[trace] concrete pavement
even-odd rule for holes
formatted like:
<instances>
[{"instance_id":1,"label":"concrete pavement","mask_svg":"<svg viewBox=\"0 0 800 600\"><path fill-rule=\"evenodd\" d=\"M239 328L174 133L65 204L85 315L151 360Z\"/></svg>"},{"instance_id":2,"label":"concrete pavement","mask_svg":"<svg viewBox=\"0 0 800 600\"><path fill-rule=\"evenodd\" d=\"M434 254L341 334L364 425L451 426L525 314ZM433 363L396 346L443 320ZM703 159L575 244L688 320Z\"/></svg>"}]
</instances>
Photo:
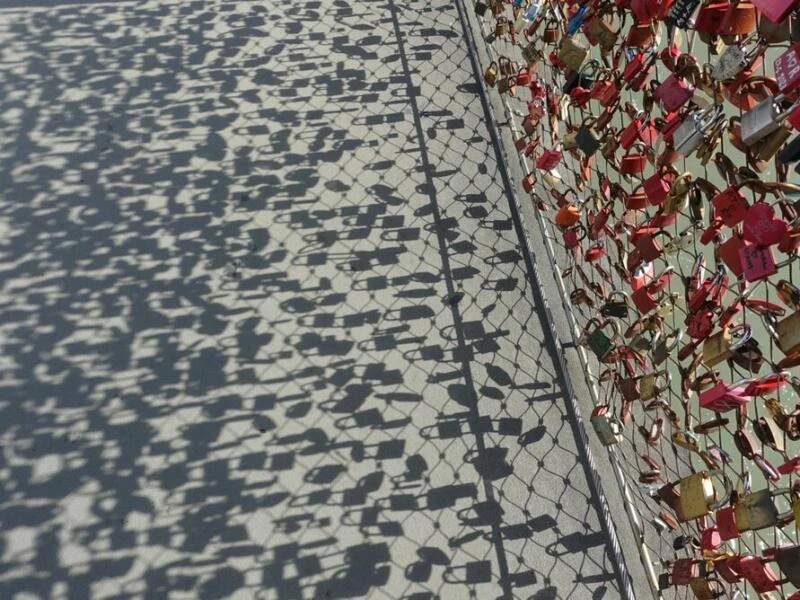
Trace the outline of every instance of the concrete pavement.
<instances>
[{"instance_id":1,"label":"concrete pavement","mask_svg":"<svg viewBox=\"0 0 800 600\"><path fill-rule=\"evenodd\" d=\"M2 462L0 466L0 597L283 598L618 598L621 591L572 419L508 205L507 195L456 5L443 1L265 3L215 0L202 2L52 3L48 7L0 10L3 201L0 205L0 305Z\"/></svg>"}]
</instances>

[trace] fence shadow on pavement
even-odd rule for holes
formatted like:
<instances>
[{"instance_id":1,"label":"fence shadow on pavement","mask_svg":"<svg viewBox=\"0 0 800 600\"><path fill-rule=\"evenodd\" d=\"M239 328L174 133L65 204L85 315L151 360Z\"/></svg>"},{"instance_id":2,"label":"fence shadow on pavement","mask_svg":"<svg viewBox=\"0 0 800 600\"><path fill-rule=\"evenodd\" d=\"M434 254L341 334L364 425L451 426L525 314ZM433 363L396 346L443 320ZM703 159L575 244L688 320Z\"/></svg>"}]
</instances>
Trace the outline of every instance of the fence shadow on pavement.
<instances>
[{"instance_id":1,"label":"fence shadow on pavement","mask_svg":"<svg viewBox=\"0 0 800 600\"><path fill-rule=\"evenodd\" d=\"M127 596L161 598L181 589L207 599L242 593L261 598L491 598L614 597L616 582L583 464L518 246L455 9L447 2L318 2L278 5L220 1L55 5L48 10L6 10L1 21L0 179L4 182L0 207L0 362L1 489L0 596L28 592L46 597Z\"/></svg>"}]
</instances>

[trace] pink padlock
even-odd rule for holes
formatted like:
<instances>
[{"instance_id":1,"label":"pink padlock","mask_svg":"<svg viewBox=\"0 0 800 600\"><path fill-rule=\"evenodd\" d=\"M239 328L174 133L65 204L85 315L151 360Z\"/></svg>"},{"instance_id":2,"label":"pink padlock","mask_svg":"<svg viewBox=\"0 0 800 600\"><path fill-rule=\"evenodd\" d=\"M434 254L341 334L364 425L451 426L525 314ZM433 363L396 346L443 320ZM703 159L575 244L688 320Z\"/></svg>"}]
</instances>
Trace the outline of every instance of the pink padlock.
<instances>
[{"instance_id":1,"label":"pink padlock","mask_svg":"<svg viewBox=\"0 0 800 600\"><path fill-rule=\"evenodd\" d=\"M681 78L672 73L667 79L656 88L656 94L667 112L675 112L693 97L695 91L695 87L687 83Z\"/></svg>"},{"instance_id":2,"label":"pink padlock","mask_svg":"<svg viewBox=\"0 0 800 600\"><path fill-rule=\"evenodd\" d=\"M714 551L721 546L723 540L716 524L703 530L701 534L701 549L704 551ZM717 514L719 516L719 510Z\"/></svg>"},{"instance_id":3,"label":"pink padlock","mask_svg":"<svg viewBox=\"0 0 800 600\"><path fill-rule=\"evenodd\" d=\"M794 91L800 83L800 43L795 43L775 60L774 65L775 78L782 93Z\"/></svg>"},{"instance_id":4,"label":"pink padlock","mask_svg":"<svg viewBox=\"0 0 800 600\"><path fill-rule=\"evenodd\" d=\"M780 24L794 10L800 5L800 0L752 0L753 5L759 10L762 16L776 24Z\"/></svg>"},{"instance_id":5,"label":"pink padlock","mask_svg":"<svg viewBox=\"0 0 800 600\"><path fill-rule=\"evenodd\" d=\"M766 278L777 273L777 267L770 247L760 246L752 244L746 244L739 249L739 256L745 280L749 282L758 281Z\"/></svg>"},{"instance_id":6,"label":"pink padlock","mask_svg":"<svg viewBox=\"0 0 800 600\"><path fill-rule=\"evenodd\" d=\"M700 393L699 397L700 407L719 412L726 412L748 404L751 398L743 396L739 393L742 388L733 385L729 385L722 382L718 382L711 388Z\"/></svg>"}]
</instances>

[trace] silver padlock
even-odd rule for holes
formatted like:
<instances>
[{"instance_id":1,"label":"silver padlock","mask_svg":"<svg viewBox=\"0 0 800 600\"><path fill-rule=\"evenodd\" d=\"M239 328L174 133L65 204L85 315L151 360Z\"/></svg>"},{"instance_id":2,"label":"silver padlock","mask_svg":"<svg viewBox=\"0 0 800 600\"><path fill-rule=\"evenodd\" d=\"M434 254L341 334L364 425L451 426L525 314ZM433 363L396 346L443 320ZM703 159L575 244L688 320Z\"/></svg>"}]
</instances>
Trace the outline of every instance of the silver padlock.
<instances>
[{"instance_id":1,"label":"silver padlock","mask_svg":"<svg viewBox=\"0 0 800 600\"><path fill-rule=\"evenodd\" d=\"M784 111L781 105L786 96L782 94L777 96L767 98L759 103L753 108L741 116L741 140L747 146L753 146L777 130L783 121L799 106L797 102Z\"/></svg>"},{"instance_id":2,"label":"silver padlock","mask_svg":"<svg viewBox=\"0 0 800 600\"><path fill-rule=\"evenodd\" d=\"M712 67L710 75L714 79L718 81L726 81L734 78L746 68L753 60L757 53L761 51L763 41L759 39L759 43L748 45L740 44L727 47L719 56L716 62Z\"/></svg>"},{"instance_id":3,"label":"silver padlock","mask_svg":"<svg viewBox=\"0 0 800 600\"><path fill-rule=\"evenodd\" d=\"M706 110L695 112L687 116L685 121L676 129L673 135L673 143L674 149L685 157L691 155L700 145L703 142L705 133L712 127L718 123L724 116L721 106L718 105L714 107Z\"/></svg>"}]
</instances>

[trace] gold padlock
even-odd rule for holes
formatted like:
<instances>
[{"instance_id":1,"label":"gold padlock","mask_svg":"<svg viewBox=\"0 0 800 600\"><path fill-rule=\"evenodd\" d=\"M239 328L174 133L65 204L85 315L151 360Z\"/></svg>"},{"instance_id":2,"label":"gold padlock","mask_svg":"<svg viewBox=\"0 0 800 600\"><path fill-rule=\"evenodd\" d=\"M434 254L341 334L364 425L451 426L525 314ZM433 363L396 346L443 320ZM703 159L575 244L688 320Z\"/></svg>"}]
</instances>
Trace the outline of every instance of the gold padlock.
<instances>
[{"instance_id":1,"label":"gold padlock","mask_svg":"<svg viewBox=\"0 0 800 600\"><path fill-rule=\"evenodd\" d=\"M659 372L649 373L642 376L639 382L639 387L640 399L643 401L647 401L653 399L662 391L669 388L671 381L671 374L665 370ZM658 386L658 381L660 377L663 377L665 381L663 386Z\"/></svg>"},{"instance_id":2,"label":"gold padlock","mask_svg":"<svg viewBox=\"0 0 800 600\"><path fill-rule=\"evenodd\" d=\"M711 367L725 360L731 356L730 346L732 339L729 327L725 327L720 331L709 337L704 341L702 352L702 361L706 366Z\"/></svg>"},{"instance_id":3,"label":"gold padlock","mask_svg":"<svg viewBox=\"0 0 800 600\"><path fill-rule=\"evenodd\" d=\"M686 172L676 178L671 185L671 188L668 194L667 199L663 205L663 214L674 214L682 211L687 208L691 186L693 177L691 173Z\"/></svg>"},{"instance_id":4,"label":"gold padlock","mask_svg":"<svg viewBox=\"0 0 800 600\"><path fill-rule=\"evenodd\" d=\"M490 87L494 87L497 81L498 75L498 66L496 62L492 61L484 74L484 78L486 82Z\"/></svg>"},{"instance_id":5,"label":"gold padlock","mask_svg":"<svg viewBox=\"0 0 800 600\"><path fill-rule=\"evenodd\" d=\"M711 367L731 357L733 352L746 344L751 339L751 329L749 325L745 324L740 324L730 328L726 327L708 338L704 342L702 354L702 361L706 366ZM736 338L735 343L732 339Z\"/></svg>"},{"instance_id":6,"label":"gold padlock","mask_svg":"<svg viewBox=\"0 0 800 600\"><path fill-rule=\"evenodd\" d=\"M570 69L574 71L579 71L588 54L589 50L588 44L579 43L579 36L567 37L563 38L560 44L558 56L559 60L565 64Z\"/></svg>"},{"instance_id":7,"label":"gold padlock","mask_svg":"<svg viewBox=\"0 0 800 600\"><path fill-rule=\"evenodd\" d=\"M697 577L690 580L689 585L695 597L700 600L713 600L721 596L724 590L720 581L715 578Z\"/></svg>"},{"instance_id":8,"label":"gold padlock","mask_svg":"<svg viewBox=\"0 0 800 600\"><path fill-rule=\"evenodd\" d=\"M605 52L611 51L616 45L619 35L619 30L615 30L609 20L604 20L598 16L591 21L587 30L591 36L598 40L601 49Z\"/></svg>"},{"instance_id":9,"label":"gold padlock","mask_svg":"<svg viewBox=\"0 0 800 600\"><path fill-rule=\"evenodd\" d=\"M495 34L496 36L507 35L510 31L510 24L508 20L505 16L499 16L496 21Z\"/></svg>"},{"instance_id":10,"label":"gold padlock","mask_svg":"<svg viewBox=\"0 0 800 600\"><path fill-rule=\"evenodd\" d=\"M706 515L710 512L724 505L730 496L731 482L726 478L726 496L720 500L710 474L704 471L692 475L681 480L680 485L679 518L684 521L689 521Z\"/></svg>"},{"instance_id":11,"label":"gold padlock","mask_svg":"<svg viewBox=\"0 0 800 600\"><path fill-rule=\"evenodd\" d=\"M800 350L800 311L797 311L788 317L778 322L775 328L777 335L776 341L780 349L787 355L789 355Z\"/></svg>"}]
</instances>

